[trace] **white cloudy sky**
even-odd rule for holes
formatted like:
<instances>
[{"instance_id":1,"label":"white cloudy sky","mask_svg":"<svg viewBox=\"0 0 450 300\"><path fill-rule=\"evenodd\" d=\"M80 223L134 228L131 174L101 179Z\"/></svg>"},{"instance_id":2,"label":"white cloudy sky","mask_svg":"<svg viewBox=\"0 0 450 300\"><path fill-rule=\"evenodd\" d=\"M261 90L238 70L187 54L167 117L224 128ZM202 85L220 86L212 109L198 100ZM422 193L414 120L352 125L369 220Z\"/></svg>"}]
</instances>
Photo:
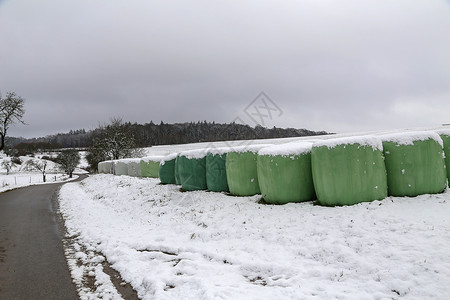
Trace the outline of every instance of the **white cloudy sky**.
<instances>
[{"instance_id":1,"label":"white cloudy sky","mask_svg":"<svg viewBox=\"0 0 450 300\"><path fill-rule=\"evenodd\" d=\"M15 126L10 135L32 137L81 128L90 129L116 115L133 122L179 122L204 120L228 123L237 117L253 125L245 116L244 109L263 90L284 113L265 123L270 126L292 127L339 132L429 126L450 123L450 0L288 0L282 1L246 0L132 0L76 0L0 0L0 90L3 95L8 91L14 91L26 99L26 126Z\"/></svg>"}]
</instances>

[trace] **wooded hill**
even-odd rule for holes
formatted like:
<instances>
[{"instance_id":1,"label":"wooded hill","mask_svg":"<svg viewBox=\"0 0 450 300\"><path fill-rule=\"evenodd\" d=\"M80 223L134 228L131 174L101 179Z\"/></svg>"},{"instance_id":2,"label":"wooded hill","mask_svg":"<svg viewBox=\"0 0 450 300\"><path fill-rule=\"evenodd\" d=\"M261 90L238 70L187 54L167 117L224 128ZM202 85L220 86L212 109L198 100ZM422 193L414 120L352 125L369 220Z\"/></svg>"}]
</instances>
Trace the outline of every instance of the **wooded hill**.
<instances>
[{"instance_id":1,"label":"wooded hill","mask_svg":"<svg viewBox=\"0 0 450 300\"><path fill-rule=\"evenodd\" d=\"M136 138L139 147L147 147L156 145L179 144L202 142L208 142L232 140L264 139L290 137L310 136L328 134L324 131L313 131L305 129L284 128L267 128L260 126L252 127L245 125L234 123L222 124L204 121L198 122L167 124L162 122L159 125L152 122L144 124L130 123L124 123L125 129L131 131ZM38 149L73 148L85 148L90 146L91 141L91 137L97 129L89 131L82 129L71 131L68 133L61 133L44 137L27 139L11 137L7 139L7 146L11 148L29 147L32 146Z\"/></svg>"}]
</instances>

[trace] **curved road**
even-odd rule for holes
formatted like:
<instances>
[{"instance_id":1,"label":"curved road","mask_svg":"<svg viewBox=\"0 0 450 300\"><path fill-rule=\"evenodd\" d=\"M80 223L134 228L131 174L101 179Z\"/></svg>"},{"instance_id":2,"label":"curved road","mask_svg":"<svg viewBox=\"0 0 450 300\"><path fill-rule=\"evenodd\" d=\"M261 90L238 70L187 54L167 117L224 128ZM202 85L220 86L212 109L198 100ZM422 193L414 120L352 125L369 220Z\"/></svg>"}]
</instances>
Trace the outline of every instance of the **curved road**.
<instances>
[{"instance_id":1,"label":"curved road","mask_svg":"<svg viewBox=\"0 0 450 300\"><path fill-rule=\"evenodd\" d=\"M0 299L78 299L76 288L72 281L65 257L58 223L53 201L57 192L63 183L40 185L17 189L0 194ZM86 178L83 174L78 180Z\"/></svg>"}]
</instances>

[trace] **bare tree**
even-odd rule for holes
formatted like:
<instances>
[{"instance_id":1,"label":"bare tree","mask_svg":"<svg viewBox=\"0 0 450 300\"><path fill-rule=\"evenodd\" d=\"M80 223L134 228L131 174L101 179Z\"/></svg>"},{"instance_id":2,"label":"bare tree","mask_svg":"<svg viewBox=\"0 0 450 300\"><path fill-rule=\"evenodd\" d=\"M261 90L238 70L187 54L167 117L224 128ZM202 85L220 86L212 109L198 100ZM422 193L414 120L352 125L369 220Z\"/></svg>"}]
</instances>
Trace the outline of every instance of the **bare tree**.
<instances>
[{"instance_id":1,"label":"bare tree","mask_svg":"<svg viewBox=\"0 0 450 300\"><path fill-rule=\"evenodd\" d=\"M6 170L8 176L10 172L15 165L16 167L16 164L10 159L6 159L6 158L2 160L2 165Z\"/></svg>"},{"instance_id":2,"label":"bare tree","mask_svg":"<svg viewBox=\"0 0 450 300\"><path fill-rule=\"evenodd\" d=\"M100 126L95 132L92 137L91 146L90 146L86 157L90 166L91 170L96 170L98 163L102 161L119 159L123 158L138 157L142 156L142 152L141 149L137 148L137 144L132 129L125 125L121 118L112 118L109 124Z\"/></svg>"},{"instance_id":3,"label":"bare tree","mask_svg":"<svg viewBox=\"0 0 450 300\"><path fill-rule=\"evenodd\" d=\"M39 159L31 159L25 162L25 170L29 170L28 171L32 170L36 170L40 172L42 174L43 178L43 182L46 182L46 170L48 161L47 160Z\"/></svg>"},{"instance_id":4,"label":"bare tree","mask_svg":"<svg viewBox=\"0 0 450 300\"><path fill-rule=\"evenodd\" d=\"M58 155L56 160L60 165L63 170L67 173L71 179L75 169L79 163L80 159L80 156L77 150L71 149L67 149L69 150L64 150Z\"/></svg>"},{"instance_id":5,"label":"bare tree","mask_svg":"<svg viewBox=\"0 0 450 300\"><path fill-rule=\"evenodd\" d=\"M24 104L24 99L17 95L13 92L8 92L5 98L0 97L0 150L3 150L5 146L5 139L8 130L10 126L18 122L24 124L26 123L22 119L25 113Z\"/></svg>"}]
</instances>

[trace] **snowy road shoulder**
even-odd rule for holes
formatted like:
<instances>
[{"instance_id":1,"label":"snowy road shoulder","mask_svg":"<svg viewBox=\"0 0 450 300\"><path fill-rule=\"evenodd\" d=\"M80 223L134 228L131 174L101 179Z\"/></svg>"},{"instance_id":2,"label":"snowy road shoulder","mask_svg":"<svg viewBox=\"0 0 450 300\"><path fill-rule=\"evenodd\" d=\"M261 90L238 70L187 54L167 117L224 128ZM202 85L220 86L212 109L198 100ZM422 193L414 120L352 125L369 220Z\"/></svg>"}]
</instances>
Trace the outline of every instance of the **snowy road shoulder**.
<instances>
[{"instance_id":1,"label":"snowy road shoulder","mask_svg":"<svg viewBox=\"0 0 450 300\"><path fill-rule=\"evenodd\" d=\"M258 204L259 197L234 197L208 192L181 193L175 185L158 185L158 180L133 178L125 176L95 175L79 183L70 183L63 186L60 192L60 209L70 236L76 237L78 248L72 251L69 262L74 280L84 281L89 274L98 288L94 293L85 291L80 293L86 300L101 294L113 298L121 298L99 266L104 257L137 292L141 299L274 299L330 298L353 299L416 299L445 298L450 291L450 194L426 195L414 198L393 198L347 207L327 208L307 203L278 206Z\"/></svg>"}]
</instances>

